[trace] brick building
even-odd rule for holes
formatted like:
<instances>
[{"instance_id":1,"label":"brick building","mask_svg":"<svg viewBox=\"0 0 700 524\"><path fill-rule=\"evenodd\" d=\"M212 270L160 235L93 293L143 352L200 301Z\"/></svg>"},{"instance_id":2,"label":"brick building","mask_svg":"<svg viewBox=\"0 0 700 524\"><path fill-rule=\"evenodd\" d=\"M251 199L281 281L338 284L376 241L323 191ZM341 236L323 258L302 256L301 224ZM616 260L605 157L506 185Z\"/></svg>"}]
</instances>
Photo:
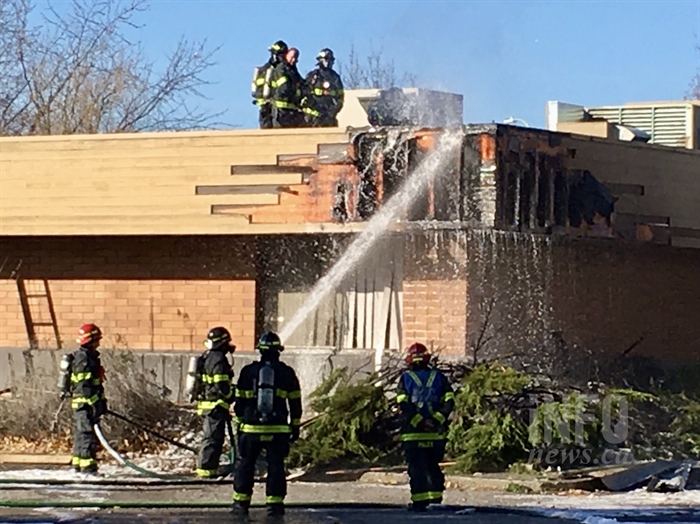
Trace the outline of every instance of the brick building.
<instances>
[{"instance_id":1,"label":"brick building","mask_svg":"<svg viewBox=\"0 0 700 524\"><path fill-rule=\"evenodd\" d=\"M281 330L308 296L313 285L420 162L439 147L442 131L412 129L349 133L337 130L304 129L277 131L232 131L79 136L0 138L0 347L41 347L72 346L76 326L90 320L104 327L107 345L145 351L197 351L209 326L228 325L240 350L252 350L256 333L269 328ZM459 151L453 152L444 172L434 173L427 190L367 255L286 340L288 347L393 350L416 338L456 355L472 356L475 346L485 353L536 353L556 332L572 343L596 351L619 353L641 337L638 354L685 360L700 360L700 173L700 152L490 124L466 127ZM618 198L612 216L595 207L592 220L583 220L573 195L586 171Z\"/></svg>"}]
</instances>

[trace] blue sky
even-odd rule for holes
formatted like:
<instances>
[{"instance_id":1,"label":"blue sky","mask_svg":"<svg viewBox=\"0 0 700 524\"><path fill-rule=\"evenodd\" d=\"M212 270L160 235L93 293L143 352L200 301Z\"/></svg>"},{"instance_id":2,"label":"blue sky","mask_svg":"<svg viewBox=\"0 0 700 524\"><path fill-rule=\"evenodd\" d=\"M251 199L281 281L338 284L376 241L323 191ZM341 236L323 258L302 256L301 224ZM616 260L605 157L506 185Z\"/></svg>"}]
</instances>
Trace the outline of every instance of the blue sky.
<instances>
[{"instance_id":1,"label":"blue sky","mask_svg":"<svg viewBox=\"0 0 700 524\"><path fill-rule=\"evenodd\" d=\"M700 30L700 0L622 1L388 1L329 1L151 0L150 10L139 15L138 22L145 26L136 33L150 58L164 57L182 34L191 39L207 38L211 46L221 45L217 65L207 77L217 83L204 91L210 99L200 104L210 110L226 110L225 121L242 127L256 127L257 115L248 92L253 68L267 60L267 45L280 38L301 50L299 69L304 74L314 66L314 56L322 46L332 48L340 62L344 60L353 44L360 57L380 48L387 58L393 58L398 69L416 74L419 87L435 88L463 94L465 122L501 121L510 116L520 117L534 126L543 127L545 102L552 99L592 106L636 101L681 99L700 64L696 47Z\"/></svg>"}]
</instances>

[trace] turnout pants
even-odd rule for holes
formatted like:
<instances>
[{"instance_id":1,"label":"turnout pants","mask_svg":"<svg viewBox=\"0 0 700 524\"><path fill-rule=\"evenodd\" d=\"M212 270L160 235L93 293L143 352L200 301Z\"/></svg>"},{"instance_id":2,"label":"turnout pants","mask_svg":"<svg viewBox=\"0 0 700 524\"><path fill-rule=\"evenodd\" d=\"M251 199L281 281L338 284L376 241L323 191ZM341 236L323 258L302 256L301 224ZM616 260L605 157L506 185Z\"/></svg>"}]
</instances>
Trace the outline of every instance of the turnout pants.
<instances>
[{"instance_id":1,"label":"turnout pants","mask_svg":"<svg viewBox=\"0 0 700 524\"><path fill-rule=\"evenodd\" d=\"M227 423L229 416L228 412L221 407L217 407L209 413L203 416L203 432L202 445L198 457L196 472L197 476L206 478L216 476L218 469L223 446L226 437Z\"/></svg>"},{"instance_id":2,"label":"turnout pants","mask_svg":"<svg viewBox=\"0 0 700 524\"><path fill-rule=\"evenodd\" d=\"M239 437L239 452L240 462L234 478L234 488L233 501L245 506L249 506L253 494L255 467L257 459L263 450L265 450L268 467L266 485L266 503L268 507L282 506L287 493L284 460L290 451L289 434L259 434L241 433Z\"/></svg>"},{"instance_id":3,"label":"turnout pants","mask_svg":"<svg viewBox=\"0 0 700 524\"><path fill-rule=\"evenodd\" d=\"M74 428L73 453L71 465L74 469L91 471L97 469L96 453L97 449L97 438L94 432L93 427L95 420L93 408L88 405L74 411L75 426Z\"/></svg>"},{"instance_id":4,"label":"turnout pants","mask_svg":"<svg viewBox=\"0 0 700 524\"><path fill-rule=\"evenodd\" d=\"M305 114L305 122L308 127L338 127L338 122L336 117L322 112L320 116Z\"/></svg>"},{"instance_id":5,"label":"turnout pants","mask_svg":"<svg viewBox=\"0 0 700 524\"><path fill-rule=\"evenodd\" d=\"M304 116L300 111L292 109L285 109L274 107L272 118L274 128L289 128L304 127Z\"/></svg>"},{"instance_id":6,"label":"turnout pants","mask_svg":"<svg viewBox=\"0 0 700 524\"><path fill-rule=\"evenodd\" d=\"M445 440L433 440L431 441L418 441L404 442L403 447L408 465L412 502L417 506L426 506L432 503L441 503L444 489L444 475L439 465L445 455Z\"/></svg>"},{"instance_id":7,"label":"turnout pants","mask_svg":"<svg viewBox=\"0 0 700 524\"><path fill-rule=\"evenodd\" d=\"M269 129L273 128L273 107L269 104L265 104L259 107L259 125L260 129Z\"/></svg>"}]
</instances>

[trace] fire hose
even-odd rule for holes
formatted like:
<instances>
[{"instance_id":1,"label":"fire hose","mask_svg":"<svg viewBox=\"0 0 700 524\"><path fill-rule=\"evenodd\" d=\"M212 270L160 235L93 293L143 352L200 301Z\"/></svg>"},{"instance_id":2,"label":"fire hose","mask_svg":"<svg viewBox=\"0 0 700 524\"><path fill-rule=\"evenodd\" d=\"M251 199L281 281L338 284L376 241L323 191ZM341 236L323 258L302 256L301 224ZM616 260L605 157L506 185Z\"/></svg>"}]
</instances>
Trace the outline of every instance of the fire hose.
<instances>
[{"instance_id":1,"label":"fire hose","mask_svg":"<svg viewBox=\"0 0 700 524\"><path fill-rule=\"evenodd\" d=\"M179 448L192 452L196 454L198 451L191 447L169 438L126 417L109 409L105 413L132 425L145 432L153 436L171 444Z\"/></svg>"},{"instance_id":2,"label":"fire hose","mask_svg":"<svg viewBox=\"0 0 700 524\"><path fill-rule=\"evenodd\" d=\"M172 479L172 476L163 476L140 467L123 457L115 450L111 447L104 436L98 423L94 425L94 433L106 451L122 465L128 467L141 474L149 477L163 479L167 478ZM169 438L126 417L112 410L107 410L106 413L132 425L153 436L178 447L194 453L198 452L196 449ZM232 468L235 461L235 439L230 417L227 419L227 427L230 444L230 467ZM185 477L176 477L179 478L187 478Z\"/></svg>"}]
</instances>

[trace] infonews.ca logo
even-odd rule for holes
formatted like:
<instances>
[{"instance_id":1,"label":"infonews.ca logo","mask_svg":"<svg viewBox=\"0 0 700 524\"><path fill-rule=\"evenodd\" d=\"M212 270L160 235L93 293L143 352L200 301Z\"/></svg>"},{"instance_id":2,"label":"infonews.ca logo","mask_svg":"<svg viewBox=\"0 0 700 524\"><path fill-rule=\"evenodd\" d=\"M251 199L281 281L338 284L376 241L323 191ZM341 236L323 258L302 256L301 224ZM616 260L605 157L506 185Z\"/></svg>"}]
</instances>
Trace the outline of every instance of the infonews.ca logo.
<instances>
[{"instance_id":1,"label":"infonews.ca logo","mask_svg":"<svg viewBox=\"0 0 700 524\"><path fill-rule=\"evenodd\" d=\"M529 462L544 466L583 466L628 464L634 461L632 454L616 451L627 439L629 434L629 404L625 395L611 394L603 396L592 394L575 394L563 402L554 402L542 404L538 408L529 410L529 442L536 447L530 451Z\"/></svg>"}]
</instances>

